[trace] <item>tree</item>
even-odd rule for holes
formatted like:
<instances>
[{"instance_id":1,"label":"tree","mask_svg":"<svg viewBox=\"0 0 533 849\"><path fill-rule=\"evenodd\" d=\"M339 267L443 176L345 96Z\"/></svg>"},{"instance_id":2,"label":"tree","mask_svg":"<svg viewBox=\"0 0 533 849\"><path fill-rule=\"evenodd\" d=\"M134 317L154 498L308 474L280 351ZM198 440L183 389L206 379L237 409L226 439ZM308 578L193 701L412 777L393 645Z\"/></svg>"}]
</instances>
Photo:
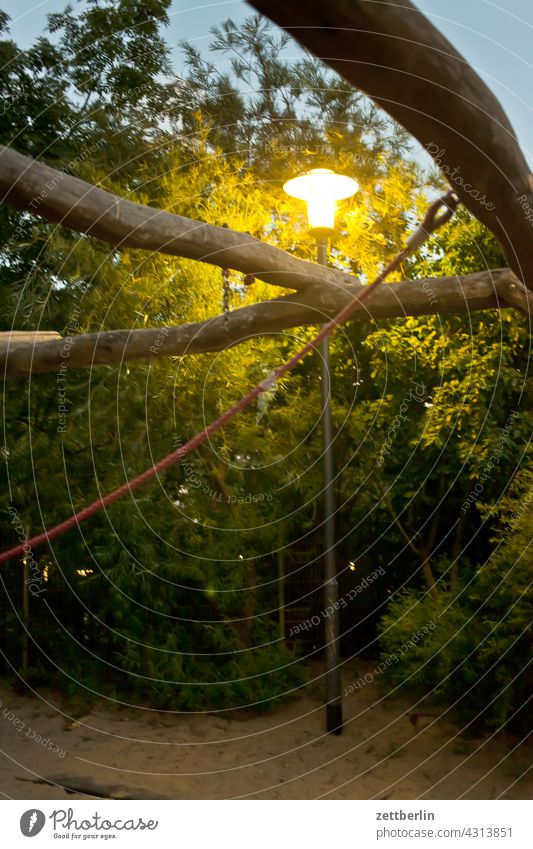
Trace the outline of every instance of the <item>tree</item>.
<instances>
[{"instance_id":1,"label":"tree","mask_svg":"<svg viewBox=\"0 0 533 849\"><path fill-rule=\"evenodd\" d=\"M99 518L82 538L65 539L39 562L62 604L70 598L71 614L62 617L70 626L50 654L63 671L70 666L94 677L101 662L120 689L127 672L141 695L147 689L155 703L189 706L276 697L300 682L300 672L278 638L277 591L271 577L272 540L285 547L291 532L300 537L300 527L284 520L298 505L290 486L298 467L307 487L319 488L318 473L307 471L309 447L302 448L288 469L279 446L279 433L290 434L297 449L299 432L281 380L270 402L224 433L213 452L200 455L148 491L156 514L147 530L142 511L143 493ZM45 377L38 392L24 397L13 386L6 396L11 415L5 441L20 475L16 506L30 530L98 494L101 485L112 485L156 455L183 440L235 398L236 388L261 379L273 370L283 350L295 350L299 340L287 336L280 341L251 341L239 350L215 358L208 371L210 391L207 396L198 378L202 366L193 358L180 364L177 388L174 362L156 356L154 364L87 376L73 371L71 347L56 373ZM105 90L112 104L122 96L120 110L106 112L104 137L98 109L102 94L96 86L86 105L87 119L81 122L87 156L68 165L78 175L108 182L115 149L99 142L117 128L124 162L142 161L143 182L139 182L137 169L125 168L113 173L113 187L142 200L146 191L156 193L165 206L186 214L200 206L204 218L267 235L271 242L294 250L295 235L303 236L304 252L312 250L301 216L293 229L275 185L265 190L265 156L252 156L252 164L216 146L206 128L192 145L168 144L167 129L151 128L167 144L164 162L148 154L144 137L133 138L124 130L137 114L136 99ZM109 254L103 244L47 227L48 275L56 282L43 304L29 298L28 322L39 325L43 312L52 323L60 319L67 340L77 331L137 324L155 326L155 342L177 315L203 320L219 308L222 292L220 272L157 253L149 257L132 248ZM410 204L411 171L394 153L391 166L378 158L373 172L369 162L363 179L388 184ZM95 19L70 14L52 19L54 29L75 45L93 44ZM231 281L231 307L264 299L268 284L257 281L250 287L234 275ZM398 239L405 222L396 209L388 213L382 202L374 213L391 239ZM90 645L96 661L79 652L81 607L86 603L92 611ZM84 63L65 84L72 97L77 98L87 71ZM42 616L37 626L41 643L51 619ZM106 72L105 86L120 85L123 77ZM368 251L382 256L383 243L368 241ZM349 154L367 155L360 140ZM361 220L354 220L340 237L346 239ZM299 422L311 424L315 414L311 408ZM122 21L112 13L107 31ZM252 119L243 104L242 126ZM195 680L213 682L199 692ZM406 175L403 189L397 174L401 167ZM145 648L139 651L139 635L144 634ZM118 403L110 416L109 399ZM302 68L294 72L302 86ZM14 492L4 493L12 503Z\"/></svg>"},{"instance_id":2,"label":"tree","mask_svg":"<svg viewBox=\"0 0 533 849\"><path fill-rule=\"evenodd\" d=\"M61 341L38 385L12 384L6 394L10 415L5 438L13 484L4 497L24 519L29 532L54 522L140 471L202 427L310 337L310 328L245 342L227 351L228 333L240 309L269 315L268 331L279 330L280 303L291 310L290 324L314 323L357 290L354 274L366 278L401 245L427 196L414 166L402 158L404 134L376 113L351 87L304 58L293 68L283 61L283 46L265 36L260 20L249 21L240 35L230 23L215 34L217 49L238 57L223 80L189 48L189 73L176 87L159 81L166 68L165 48L156 37L157 57L146 55L144 35L136 48L116 40L131 5L97 5L87 15L68 13L52 20L67 52L71 41L90 53L59 74L69 117L87 99L62 169L138 202L174 211L176 217L121 203L119 209L138 218L120 220L115 200L95 189L75 211L62 190L86 192L86 186L64 177L34 211L92 233L79 237L25 213L16 213L39 246L32 255L13 242L3 264L13 293L6 329L19 319L19 295L25 297L25 326L59 327L69 341L68 362L62 373ZM58 617L70 625L49 654L62 670L74 668L98 691L104 676L121 694L133 684L134 697L186 708L268 701L293 690L301 681L299 664L280 639L272 552L320 535L319 394L315 362L310 358L220 436L212 446L87 525L82 534L65 536L38 564L72 614ZM469 456L472 438L492 407L490 379L499 357L497 326L480 319L475 375L469 379L469 319L428 318L352 324L332 344L338 485L339 565L355 551L391 567L381 591L381 604L420 568L426 571L416 590L441 598L456 548L461 549L460 506L504 428L508 407L518 399L524 326L500 313L509 349L494 422L483 428L481 448ZM329 270L298 259L312 256L313 246L302 217L279 190L287 147L297 145L304 164L316 164L324 144L348 171L356 164L363 191L343 208ZM106 332L125 327L150 333L151 361L80 372L74 331ZM406 264L405 274L472 272L472 222L459 218L458 230L417 264ZM464 302L460 281L450 280L440 302L437 282L384 285L379 317L398 315L397 291L424 311L444 311L450 288ZM27 208L37 186L58 176L33 163L20 183L15 178L29 163L12 153L2 154L11 200ZM230 265L231 314L218 317L210 349L223 352L204 359L190 343L201 322L210 322L222 305L221 263ZM497 307L493 281L500 281L509 293L520 284L507 270L468 280L474 290L466 306ZM103 16L109 40L96 84L88 88L94 44ZM175 320L192 322L179 358L165 358ZM125 70L132 48L147 64L136 67L151 93L142 99ZM527 422L523 418L498 474L506 475L516 461ZM245 97L239 87L249 76L267 89L276 80L280 94ZM266 294L299 287L295 297L264 306ZM389 433L406 397L409 408L407 428ZM427 514L437 495L447 516L437 524ZM51 618L42 617L38 643L48 646ZM477 508L467 512L468 533L480 523ZM205 223L192 234L183 232L198 213ZM188 262L222 248L212 264ZM28 292L25 262L40 285ZM83 603L91 609L90 626L83 627ZM493 241L489 265L501 263ZM108 215L95 224L98 202ZM156 13L149 20L150 38L157 27ZM26 360L20 374L39 370ZM254 128L254 108L266 118ZM121 337L117 358L122 358L127 330ZM385 356L393 366L385 383ZM258 271L256 250L266 261ZM124 167L115 169L117 149ZM304 107L313 118L301 121ZM462 409L466 389L470 408ZM141 225L133 236L131 220Z\"/></svg>"},{"instance_id":3,"label":"tree","mask_svg":"<svg viewBox=\"0 0 533 849\"><path fill-rule=\"evenodd\" d=\"M464 60L409 3L406 15L387 2L376 11L358 3L346 18L359 26L342 28L341 61L333 62L414 133L444 169L463 201L498 236L513 269L527 286L530 257L529 225L533 200L530 176L523 156L499 104L471 69L463 75ZM214 251L246 273L254 269L253 250L260 248L255 241L158 214L153 210L139 211L93 189L74 213L71 193L85 195L88 188L68 182L40 205L40 213L118 244L128 243L198 258ZM275 55L284 46L266 37L260 19L253 19L240 37L245 56L233 56L232 69L241 82L254 78L268 86L274 80L281 88L280 103L268 93L251 103L277 129L280 121L288 122L289 137L298 113L302 87ZM11 203L25 207L34 202L35 185L46 186L45 172L5 150L0 160L4 168L3 186ZM505 274L466 281L470 290L483 282L484 290L467 297L467 307L482 308L494 305L494 285L501 301L530 313L531 305L527 289L516 279ZM222 94L233 118L246 106L244 99L226 77L211 68L190 48L189 61L196 76L192 94L209 91L204 107L208 117L212 104L211 90ZM255 257L255 271L259 259L268 261L270 282L308 287L312 306L322 306L308 279L335 282L321 270L298 267L303 279L290 271L298 271L295 263L263 248ZM92 339L79 341L75 347L79 365L85 365L92 348L98 361L116 361L116 356L148 357L152 339L136 335L134 344L124 348L124 337L105 338L108 355ZM351 139L357 138L358 100L345 84L337 82L333 105L323 113L333 125L342 108L346 113ZM461 288L448 286L435 297L436 311L460 311L465 297ZM265 313L246 313L255 322L254 330L264 331L294 303L273 304ZM336 14L341 22L346 11L337 4L332 10L332 28L315 27L299 29L316 49L322 49L322 33L334 30ZM369 60L345 66L343 58L351 55L350 31L365 33L363 49ZM219 325L202 350L210 350L242 339L242 326L226 336ZM197 109L186 108L178 86L177 95L170 98L169 117L181 109L185 126L195 125ZM33 368L46 370L57 365L58 350L52 342L50 348L39 347ZM7 356L8 369L14 376L27 373L29 349ZM234 52L237 35L231 25L217 34L216 48ZM415 295L416 290L399 290L400 297L415 314L428 309L427 303ZM166 346L167 353L181 353L186 349L188 332L198 333L200 328L187 328ZM246 50L265 41L255 70L247 67ZM475 172L485 141L489 139L480 191L476 187ZM295 1L293 8L304 22L317 13L315 9ZM242 139L260 140L264 137L247 123L241 124ZM373 60L382 54L390 57L393 74ZM279 12L279 3L255 3L275 17ZM403 32L406 41L418 45L416 50L403 52L398 32ZM415 87L404 84L414 75L420 80L427 79L427 84ZM323 107L319 95L313 93L306 106ZM433 106L425 119L421 118L428 93ZM290 321L307 321L311 314L300 311ZM447 74L457 80L452 91L446 84ZM311 63L303 64L303 73L316 73ZM122 227L116 217L117 206L125 220ZM468 142L468 128L474 128L475 136ZM156 229L149 223L152 216L158 217ZM460 172L462 162L466 165L466 179ZM493 212L498 204L504 217ZM272 140L272 131L267 128L266 137ZM337 275L337 281L342 285L347 281ZM503 157L500 168L493 167ZM334 302L334 291L327 292Z\"/></svg>"},{"instance_id":4,"label":"tree","mask_svg":"<svg viewBox=\"0 0 533 849\"><path fill-rule=\"evenodd\" d=\"M530 467L519 473L496 505L485 505L487 515L499 517L493 541L497 545L485 562L472 567L469 575L464 577L459 588L450 586L436 599L421 600L409 589L392 602L383 621L381 641L386 658L401 655L401 662L390 665L392 683L419 688L422 692L453 708L456 715L476 733L487 729L521 734L529 731L529 704L531 697L531 564L530 544L532 477ZM429 620L436 624L421 644L413 646L406 654L401 652L402 646Z\"/></svg>"}]
</instances>

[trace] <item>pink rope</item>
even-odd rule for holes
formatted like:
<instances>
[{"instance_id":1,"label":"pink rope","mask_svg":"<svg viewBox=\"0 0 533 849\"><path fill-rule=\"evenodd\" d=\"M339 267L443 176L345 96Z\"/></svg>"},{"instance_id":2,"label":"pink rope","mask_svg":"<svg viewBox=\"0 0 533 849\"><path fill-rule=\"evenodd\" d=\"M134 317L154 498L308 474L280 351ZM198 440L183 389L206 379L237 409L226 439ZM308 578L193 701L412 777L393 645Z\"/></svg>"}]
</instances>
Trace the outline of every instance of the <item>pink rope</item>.
<instances>
[{"instance_id":1,"label":"pink rope","mask_svg":"<svg viewBox=\"0 0 533 849\"><path fill-rule=\"evenodd\" d=\"M391 273L399 266L415 247L413 243L401 251L377 277L374 281L363 289L327 323L322 326L318 334L268 377L240 399L237 403L180 447L138 476L127 482L115 490L84 508L56 526L0 554L0 563L5 562L47 542L51 542L74 526L86 520L105 507L109 506L163 472L203 443L249 405L263 392L267 390L282 376L291 370L325 338L332 334L338 326L347 320L385 279ZM426 239L434 228L444 222L444 217L432 221L430 227L429 212L419 231ZM449 208L452 205L446 196L430 207L434 219L436 211L443 204ZM422 243L418 240L416 248Z\"/></svg>"}]
</instances>

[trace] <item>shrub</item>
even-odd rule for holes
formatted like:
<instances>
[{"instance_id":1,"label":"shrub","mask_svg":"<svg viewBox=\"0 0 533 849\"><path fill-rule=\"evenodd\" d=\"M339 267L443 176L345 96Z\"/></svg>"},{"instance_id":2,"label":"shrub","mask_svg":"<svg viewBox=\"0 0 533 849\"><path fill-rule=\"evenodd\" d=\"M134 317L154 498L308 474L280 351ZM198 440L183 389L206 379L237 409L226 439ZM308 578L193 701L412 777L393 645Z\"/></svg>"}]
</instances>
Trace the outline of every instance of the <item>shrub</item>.
<instances>
[{"instance_id":1,"label":"shrub","mask_svg":"<svg viewBox=\"0 0 533 849\"><path fill-rule=\"evenodd\" d=\"M473 724L476 730L506 728L517 733L527 729L527 704L533 691L532 640L531 632L533 593L531 578L533 559L530 544L530 530L533 518L533 472L526 470L517 475L512 487L495 508L483 507L486 518L492 513L498 516L499 523L493 538L495 547L488 561L467 581L463 581L460 591L453 594L442 579L438 597L422 596L414 590L406 591L393 600L381 622L380 645L385 657L395 654L427 622L434 621L437 626L389 666L388 679L397 685L418 689L456 709L459 719Z\"/></svg>"}]
</instances>

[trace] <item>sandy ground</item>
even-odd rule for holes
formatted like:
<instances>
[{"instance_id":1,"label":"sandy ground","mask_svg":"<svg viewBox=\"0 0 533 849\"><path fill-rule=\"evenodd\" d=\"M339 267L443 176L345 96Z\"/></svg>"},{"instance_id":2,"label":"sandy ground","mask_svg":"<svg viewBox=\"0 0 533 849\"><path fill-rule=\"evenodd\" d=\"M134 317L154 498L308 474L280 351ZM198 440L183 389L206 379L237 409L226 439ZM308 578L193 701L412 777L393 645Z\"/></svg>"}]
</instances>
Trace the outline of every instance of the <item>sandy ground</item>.
<instances>
[{"instance_id":1,"label":"sandy ground","mask_svg":"<svg viewBox=\"0 0 533 849\"><path fill-rule=\"evenodd\" d=\"M4 686L0 688L0 743L2 754L0 789L5 799L79 799L93 796L67 793L64 788L36 782L39 778L70 774L92 779L101 784L127 785L137 798L143 798L143 787L175 799L226 799L230 798L301 799L329 798L334 799L528 799L533 795L532 751L532 745L503 737L468 738L435 708L416 708L404 697L384 697L376 681L344 698L345 729L340 737L324 734L324 712L320 700L321 687L310 685L296 701L263 715L186 714L176 715L112 707L103 702L75 722L61 706L58 696L42 691L39 698L17 695ZM359 660L344 670L344 685L364 674L368 666ZM49 740L56 752L43 746Z\"/></svg>"}]
</instances>

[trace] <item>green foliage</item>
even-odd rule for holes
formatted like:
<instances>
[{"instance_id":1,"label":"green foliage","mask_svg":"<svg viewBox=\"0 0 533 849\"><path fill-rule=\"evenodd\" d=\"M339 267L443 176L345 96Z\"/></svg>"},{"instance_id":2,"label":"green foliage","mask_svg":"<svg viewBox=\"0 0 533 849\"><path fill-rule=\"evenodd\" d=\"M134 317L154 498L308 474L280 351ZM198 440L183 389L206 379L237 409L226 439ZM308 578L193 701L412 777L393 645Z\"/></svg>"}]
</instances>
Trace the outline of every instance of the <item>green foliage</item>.
<instances>
[{"instance_id":1,"label":"green foliage","mask_svg":"<svg viewBox=\"0 0 533 849\"><path fill-rule=\"evenodd\" d=\"M469 579L462 582L456 594L445 583L437 598L407 590L393 599L382 621L380 644L385 658L399 653L399 649L426 623L432 621L437 625L424 640L400 656L399 662L389 666L390 679L395 684L419 690L456 709L460 719L479 730L504 728L519 733L529 729L529 704L533 683L532 619L533 603L531 532L533 517L533 473L528 469L518 474L509 491L494 508L485 507L486 515L496 514L499 520L494 539L497 545L487 562L475 570Z\"/></svg>"},{"instance_id":2,"label":"green foliage","mask_svg":"<svg viewBox=\"0 0 533 849\"><path fill-rule=\"evenodd\" d=\"M428 197L424 177L406 155L406 136L360 94L303 52L291 61L294 45L254 16L239 29L230 21L213 33L213 63L187 45L185 76L172 80L164 32L169 2L92 2L50 17L49 33L23 54L7 38L0 43L0 87L8 105L1 141L125 197L197 219L247 232L304 258L313 259L316 245L307 230L304 205L283 195L281 181L308 167L330 164L357 177L361 191L340 206L330 263L368 280L397 251ZM322 490L319 358L311 356L207 445L143 488L35 554L40 570L46 570L50 617L32 604L33 675L53 675L71 690L77 680L91 692L183 709L269 704L301 685L304 664L280 637L276 551L286 549L290 581L292 548L321 545ZM481 585L480 565L492 550L491 524L483 519L481 502L496 503L519 463L529 434L526 322L505 311L461 317L427 317L348 325L331 341L339 565L360 557L388 566L380 591L378 613L391 595L390 624L405 610L408 633L430 615L439 617L460 656L475 631L464 626L465 609L457 606L459 588ZM0 497L2 511L14 505L30 535L52 525L149 467L206 425L311 337L313 328L298 328L209 355L156 359L150 363L37 376L28 383L6 386L3 440L7 475ZM221 275L216 268L170 256L110 246L3 206L0 211L0 303L3 327L54 329L65 335L121 328L156 328L204 320L222 311ZM419 277L462 273L502 264L499 248L480 226L462 211L422 254L397 274ZM284 291L231 274L231 308L262 301ZM6 653L11 663L19 664L16 619L10 621ZM438 598L418 603L430 570L439 586ZM454 680L453 657L441 652L438 680ZM461 507L482 475L484 488L463 517ZM433 651L443 625L424 642L424 651ZM19 564L10 564L8 580L19 586ZM509 641L523 622L508 615ZM510 434L502 441L510 412L517 411ZM5 522L5 548L14 541L9 521ZM473 543L458 561L463 539ZM484 471L498 451L490 476Z\"/></svg>"}]
</instances>

